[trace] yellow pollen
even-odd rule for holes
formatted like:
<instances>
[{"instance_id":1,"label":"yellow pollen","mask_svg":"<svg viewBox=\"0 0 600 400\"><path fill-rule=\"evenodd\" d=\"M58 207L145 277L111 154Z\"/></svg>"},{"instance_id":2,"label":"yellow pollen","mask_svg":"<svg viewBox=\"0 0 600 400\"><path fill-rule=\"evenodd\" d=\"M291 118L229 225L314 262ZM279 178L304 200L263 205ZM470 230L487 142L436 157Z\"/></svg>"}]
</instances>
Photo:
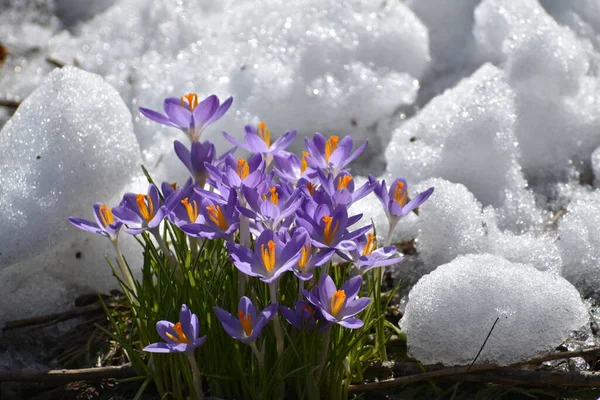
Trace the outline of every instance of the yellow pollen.
<instances>
[{"instance_id":1,"label":"yellow pollen","mask_svg":"<svg viewBox=\"0 0 600 400\"><path fill-rule=\"evenodd\" d=\"M345 291L343 290L337 290L332 296L330 305L331 307L331 313L334 317L340 311L345 302L346 298Z\"/></svg>"},{"instance_id":2,"label":"yellow pollen","mask_svg":"<svg viewBox=\"0 0 600 400\"><path fill-rule=\"evenodd\" d=\"M270 240L267 244L267 249L263 243L261 246L261 257L266 270L270 272L274 269L276 261L275 244L273 240Z\"/></svg>"},{"instance_id":3,"label":"yellow pollen","mask_svg":"<svg viewBox=\"0 0 600 400\"><path fill-rule=\"evenodd\" d=\"M311 244L309 243L301 249L301 256L298 262L298 265L301 270L305 268L307 264L311 254Z\"/></svg>"},{"instance_id":4,"label":"yellow pollen","mask_svg":"<svg viewBox=\"0 0 600 400\"><path fill-rule=\"evenodd\" d=\"M325 145L325 158L328 163L328 161L332 154L337 148L339 140L339 136L331 136L327 141Z\"/></svg>"},{"instance_id":5,"label":"yellow pollen","mask_svg":"<svg viewBox=\"0 0 600 400\"><path fill-rule=\"evenodd\" d=\"M339 226L339 221L336 222L335 226L332 231L331 227L333 219L331 216L325 216L324 215L323 220L325 222L324 233L324 238L325 242L327 245L331 245L331 244Z\"/></svg>"},{"instance_id":6,"label":"yellow pollen","mask_svg":"<svg viewBox=\"0 0 600 400\"><path fill-rule=\"evenodd\" d=\"M245 179L249 174L249 166L247 161L241 158L238 158L236 172L241 179Z\"/></svg>"},{"instance_id":7,"label":"yellow pollen","mask_svg":"<svg viewBox=\"0 0 600 400\"><path fill-rule=\"evenodd\" d=\"M344 175L338 179L337 188L337 190L339 190L347 188L348 184L352 181L352 177L348 175Z\"/></svg>"},{"instance_id":8,"label":"yellow pollen","mask_svg":"<svg viewBox=\"0 0 600 400\"><path fill-rule=\"evenodd\" d=\"M266 144L269 148L271 144L270 133L269 129L266 128L266 123L262 122L258 124L258 134L263 140Z\"/></svg>"},{"instance_id":9,"label":"yellow pollen","mask_svg":"<svg viewBox=\"0 0 600 400\"><path fill-rule=\"evenodd\" d=\"M109 225L114 222L114 217L111 209L105 206L107 205L103 204L99 207L99 212L101 221L106 228Z\"/></svg>"},{"instance_id":10,"label":"yellow pollen","mask_svg":"<svg viewBox=\"0 0 600 400\"><path fill-rule=\"evenodd\" d=\"M211 206L206 207L210 220L216 224L221 230L226 231L228 227L228 224L222 210L221 206L217 206L216 209L213 205L209 205Z\"/></svg>"},{"instance_id":11,"label":"yellow pollen","mask_svg":"<svg viewBox=\"0 0 600 400\"><path fill-rule=\"evenodd\" d=\"M197 203L194 199L193 204L189 204L189 198L186 198L180 201L185 206L190 222L194 223L196 220L198 216L198 208Z\"/></svg>"},{"instance_id":12,"label":"yellow pollen","mask_svg":"<svg viewBox=\"0 0 600 400\"><path fill-rule=\"evenodd\" d=\"M192 111L198 106L198 98L197 94L193 93L194 94L188 94L180 98L181 104L181 106L185 108L185 106L186 100L189 106L189 110Z\"/></svg>"},{"instance_id":13,"label":"yellow pollen","mask_svg":"<svg viewBox=\"0 0 600 400\"><path fill-rule=\"evenodd\" d=\"M276 187L273 187L269 189L270 195L270 200L273 204L278 205L279 201L278 195ZM263 195L263 200L267 200L267 194Z\"/></svg>"},{"instance_id":14,"label":"yellow pollen","mask_svg":"<svg viewBox=\"0 0 600 400\"><path fill-rule=\"evenodd\" d=\"M240 323L247 337L251 336L252 332L252 315L249 313L245 315L244 314L242 310L238 310L238 315L240 322Z\"/></svg>"},{"instance_id":15,"label":"yellow pollen","mask_svg":"<svg viewBox=\"0 0 600 400\"><path fill-rule=\"evenodd\" d=\"M190 344L189 340L183 331L182 328L181 322L177 322L173 327L173 331L174 330L176 335L172 335L171 333L167 332L166 331L166 336L177 343L183 344Z\"/></svg>"},{"instance_id":16,"label":"yellow pollen","mask_svg":"<svg viewBox=\"0 0 600 400\"><path fill-rule=\"evenodd\" d=\"M152 199L150 195L146 195L138 194L136 197L136 203L141 214L144 219L149 222L154 216L154 205Z\"/></svg>"},{"instance_id":17,"label":"yellow pollen","mask_svg":"<svg viewBox=\"0 0 600 400\"><path fill-rule=\"evenodd\" d=\"M302 152L301 169L301 174L303 174L306 170L308 167L307 157L311 155L310 154L309 152Z\"/></svg>"},{"instance_id":18,"label":"yellow pollen","mask_svg":"<svg viewBox=\"0 0 600 400\"><path fill-rule=\"evenodd\" d=\"M400 180L397 184L396 188L394 190L393 198L401 207L404 206L407 200L407 192L404 188L405 184L401 181Z\"/></svg>"},{"instance_id":19,"label":"yellow pollen","mask_svg":"<svg viewBox=\"0 0 600 400\"><path fill-rule=\"evenodd\" d=\"M368 236L367 242L364 247L362 253L362 255L367 255L372 254L376 247L376 241L374 235L373 235L369 233Z\"/></svg>"}]
</instances>

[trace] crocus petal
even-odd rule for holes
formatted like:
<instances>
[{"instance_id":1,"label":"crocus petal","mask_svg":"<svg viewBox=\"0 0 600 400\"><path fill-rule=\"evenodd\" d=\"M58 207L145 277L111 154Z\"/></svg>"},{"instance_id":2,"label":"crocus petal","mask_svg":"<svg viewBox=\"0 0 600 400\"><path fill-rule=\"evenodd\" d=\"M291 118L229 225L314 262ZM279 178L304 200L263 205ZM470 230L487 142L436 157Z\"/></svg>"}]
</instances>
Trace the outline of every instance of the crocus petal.
<instances>
[{"instance_id":1,"label":"crocus petal","mask_svg":"<svg viewBox=\"0 0 600 400\"><path fill-rule=\"evenodd\" d=\"M137 226L135 227L142 225L142 220L139 215L132 210L124 206L117 206L112 209L113 215L119 220L124 223L128 225Z\"/></svg>"},{"instance_id":2,"label":"crocus petal","mask_svg":"<svg viewBox=\"0 0 600 400\"><path fill-rule=\"evenodd\" d=\"M271 150L276 151L280 151L286 149L293 141L295 137L297 132L296 130L292 130L287 132L279 138L272 144L271 149Z\"/></svg>"},{"instance_id":3,"label":"crocus petal","mask_svg":"<svg viewBox=\"0 0 600 400\"><path fill-rule=\"evenodd\" d=\"M335 284L332 279L329 275L322 275L320 279L318 287L319 287L319 293L318 291L320 301L325 303L327 306L327 304L337 290Z\"/></svg>"},{"instance_id":4,"label":"crocus petal","mask_svg":"<svg viewBox=\"0 0 600 400\"><path fill-rule=\"evenodd\" d=\"M254 262L255 256L251 250L244 246L231 242L227 242L226 246L233 260L234 265L242 272L247 275L252 276L260 276L255 272L253 271L252 266Z\"/></svg>"},{"instance_id":5,"label":"crocus petal","mask_svg":"<svg viewBox=\"0 0 600 400\"><path fill-rule=\"evenodd\" d=\"M348 318L341 321L336 322L342 326L349 329L356 329L361 328L364 324L362 320L355 318Z\"/></svg>"},{"instance_id":6,"label":"crocus petal","mask_svg":"<svg viewBox=\"0 0 600 400\"><path fill-rule=\"evenodd\" d=\"M179 141L175 140L177 141L174 141L174 149L177 156L190 172L192 171L191 159L191 155L189 150L184 144Z\"/></svg>"},{"instance_id":7,"label":"crocus petal","mask_svg":"<svg viewBox=\"0 0 600 400\"><path fill-rule=\"evenodd\" d=\"M420 193L407 204L404 206L402 212L404 216L416 208L424 202L430 197L434 190L433 186L425 191L421 193Z\"/></svg>"},{"instance_id":8,"label":"crocus petal","mask_svg":"<svg viewBox=\"0 0 600 400\"><path fill-rule=\"evenodd\" d=\"M342 285L341 290L344 290L346 294L346 298L348 299L352 299L356 297L360 289L362 282L362 277L360 276L355 276L346 282Z\"/></svg>"},{"instance_id":9,"label":"crocus petal","mask_svg":"<svg viewBox=\"0 0 600 400\"><path fill-rule=\"evenodd\" d=\"M163 342L157 342L159 343L154 343L149 345L144 348L143 347L143 351L155 353L171 353L173 352L167 343Z\"/></svg>"},{"instance_id":10,"label":"crocus petal","mask_svg":"<svg viewBox=\"0 0 600 400\"><path fill-rule=\"evenodd\" d=\"M232 315L223 309L215 306L214 308L215 314L221 323L225 331L231 336L236 339L238 339L244 336L243 330L238 319L233 317Z\"/></svg>"},{"instance_id":11,"label":"crocus petal","mask_svg":"<svg viewBox=\"0 0 600 400\"><path fill-rule=\"evenodd\" d=\"M245 139L247 146L250 150L255 153L267 153L270 149L262 138L255 134L246 134Z\"/></svg>"},{"instance_id":12,"label":"crocus petal","mask_svg":"<svg viewBox=\"0 0 600 400\"><path fill-rule=\"evenodd\" d=\"M95 223L91 221L82 218L74 217L68 217L69 221L76 227L83 230L96 234L107 237L110 235L102 229Z\"/></svg>"},{"instance_id":13,"label":"crocus petal","mask_svg":"<svg viewBox=\"0 0 600 400\"><path fill-rule=\"evenodd\" d=\"M223 136L233 144L244 149L248 151L252 151L246 144L239 141L231 136L227 133L226 132L222 132Z\"/></svg>"},{"instance_id":14,"label":"crocus petal","mask_svg":"<svg viewBox=\"0 0 600 400\"><path fill-rule=\"evenodd\" d=\"M172 336L174 333L173 328L174 324L173 323L169 321L161 320L156 323L156 330L160 337L168 343L176 343L166 335L167 332L171 334Z\"/></svg>"},{"instance_id":15,"label":"crocus petal","mask_svg":"<svg viewBox=\"0 0 600 400\"><path fill-rule=\"evenodd\" d=\"M302 317L296 313L296 312L289 308L284 306L280 306L279 311L284 318L293 326L297 329L301 330L302 328Z\"/></svg>"},{"instance_id":16,"label":"crocus petal","mask_svg":"<svg viewBox=\"0 0 600 400\"><path fill-rule=\"evenodd\" d=\"M273 303L263 309L259 315L253 328L252 337L256 338L260 333L264 327L275 315L277 311L278 307L278 303Z\"/></svg>"},{"instance_id":17,"label":"crocus petal","mask_svg":"<svg viewBox=\"0 0 600 400\"><path fill-rule=\"evenodd\" d=\"M208 122L219 107L219 101L217 95L211 95L198 104L192 113L194 120L196 126L200 126L204 125Z\"/></svg>"},{"instance_id":18,"label":"crocus petal","mask_svg":"<svg viewBox=\"0 0 600 400\"><path fill-rule=\"evenodd\" d=\"M340 320L344 319L344 320L357 314L364 310L369 304L371 299L368 297L364 297L360 298L351 300L347 300L346 304L337 316Z\"/></svg>"},{"instance_id":19,"label":"crocus petal","mask_svg":"<svg viewBox=\"0 0 600 400\"><path fill-rule=\"evenodd\" d=\"M181 322L182 328L188 339L192 340L197 337L191 329L191 323L193 316L192 312L190 310L187 305L183 304L181 307L179 315L179 322Z\"/></svg>"},{"instance_id":20,"label":"crocus petal","mask_svg":"<svg viewBox=\"0 0 600 400\"><path fill-rule=\"evenodd\" d=\"M188 129L192 121L192 115L190 111L178 104L172 103L166 103L165 106L165 111L167 115L171 120L174 124L183 129Z\"/></svg>"},{"instance_id":21,"label":"crocus petal","mask_svg":"<svg viewBox=\"0 0 600 400\"><path fill-rule=\"evenodd\" d=\"M174 125L169 118L158 112L145 108L140 107L139 109L142 114L149 119L153 121L161 124L170 126L174 126Z\"/></svg>"},{"instance_id":22,"label":"crocus petal","mask_svg":"<svg viewBox=\"0 0 600 400\"><path fill-rule=\"evenodd\" d=\"M208 123L212 123L218 120L219 119L227 112L231 105L233 101L233 97L229 97L226 101L221 104L216 111L212 116L208 122Z\"/></svg>"},{"instance_id":23,"label":"crocus petal","mask_svg":"<svg viewBox=\"0 0 600 400\"><path fill-rule=\"evenodd\" d=\"M342 168L349 164L361 154L364 150L368 144L368 141L365 141L362 145L357 148L351 155L343 160L342 161L342 165L339 167Z\"/></svg>"}]
</instances>

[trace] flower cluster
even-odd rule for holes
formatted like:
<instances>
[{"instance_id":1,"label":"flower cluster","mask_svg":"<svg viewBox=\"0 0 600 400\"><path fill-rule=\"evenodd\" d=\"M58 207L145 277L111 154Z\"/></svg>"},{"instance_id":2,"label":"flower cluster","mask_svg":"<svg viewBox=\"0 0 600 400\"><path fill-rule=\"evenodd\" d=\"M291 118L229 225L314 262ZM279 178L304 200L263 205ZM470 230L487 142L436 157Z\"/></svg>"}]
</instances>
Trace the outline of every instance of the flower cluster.
<instances>
[{"instance_id":1,"label":"flower cluster","mask_svg":"<svg viewBox=\"0 0 600 400\"><path fill-rule=\"evenodd\" d=\"M203 130L223 116L233 102L231 98L221 103L215 94L201 101L195 93L179 98L167 98L164 102L164 114L141 107L141 113L155 122L181 129L191 140L189 147L178 141L174 141L174 151L190 173L190 179L180 188L164 183L160 189L152 183L146 193L126 193L118 205L112 209L99 203L94 206L95 222L74 218L69 219L75 226L109 238L116 245L120 228L133 235L147 232L153 236L167 257L170 250L161 238L159 227L166 222L187 234L191 246L206 240L221 240L229 253L231 262L243 279L259 279L267 286L271 301L259 312L255 306L256 294L249 290L240 299L236 309L214 307L214 312L224 331L234 339L252 346L258 359L262 357L254 342L271 320L279 354L285 345L279 314L297 330L326 332L336 325L349 329L360 329L364 322L357 317L370 304L370 297L360 297L364 274L374 268L388 266L402 261L394 246L379 247L371 225L360 226L361 214L355 215L348 210L353 203L373 192L383 204L392 230L402 217L423 203L431 194L433 187L409 200L406 181L397 178L387 189L385 181L379 182L370 175L360 186L346 167L365 150L366 142L356 148L351 137L325 136L318 133L305 140L305 149L299 157L286 150L297 134L290 130L274 140L265 123L246 127L243 142L226 133L222 133L235 147L218 158L213 143L199 141ZM206 336L200 337L199 319L183 304L178 322L159 321L156 328L163 342L148 345L144 350L151 352L190 352L206 341ZM280 281L286 272L295 277L298 299L291 304L281 305ZM251 153L249 157L235 156L238 147Z\"/></svg>"}]
</instances>

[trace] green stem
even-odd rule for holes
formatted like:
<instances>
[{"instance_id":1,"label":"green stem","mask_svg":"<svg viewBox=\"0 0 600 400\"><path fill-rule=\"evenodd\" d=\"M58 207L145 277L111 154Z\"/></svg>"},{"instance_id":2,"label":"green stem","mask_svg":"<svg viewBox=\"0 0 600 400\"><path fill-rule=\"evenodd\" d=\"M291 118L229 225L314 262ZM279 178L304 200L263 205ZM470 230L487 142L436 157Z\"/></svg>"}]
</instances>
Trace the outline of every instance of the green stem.
<instances>
[{"instance_id":1,"label":"green stem","mask_svg":"<svg viewBox=\"0 0 600 400\"><path fill-rule=\"evenodd\" d=\"M328 351L329 347L331 332L331 325L329 325L326 330L324 334L323 341L323 347L320 360L318 369L315 376L315 381L318 386L322 374L327 360Z\"/></svg>"},{"instance_id":2,"label":"green stem","mask_svg":"<svg viewBox=\"0 0 600 400\"><path fill-rule=\"evenodd\" d=\"M280 358L283 355L284 343L282 328L280 320L277 313L273 318L274 328L276 340L277 353ZM269 285L269 288L271 300L272 303L278 303L277 295L278 283L278 279Z\"/></svg>"},{"instance_id":3,"label":"green stem","mask_svg":"<svg viewBox=\"0 0 600 400\"><path fill-rule=\"evenodd\" d=\"M116 255L117 263L120 269L123 278L128 290L135 296L137 296L137 291L134 279L125 261L118 245L118 239L116 236L115 239L110 241L113 245Z\"/></svg>"},{"instance_id":4,"label":"green stem","mask_svg":"<svg viewBox=\"0 0 600 400\"><path fill-rule=\"evenodd\" d=\"M159 228L149 229L149 230L154 237L163 253L167 258L168 263L174 271L174 275L177 281L181 283L183 282L183 274L179 263L164 241L158 229Z\"/></svg>"},{"instance_id":5,"label":"green stem","mask_svg":"<svg viewBox=\"0 0 600 400\"><path fill-rule=\"evenodd\" d=\"M203 400L203 393L201 377L198 367L198 365L194 355L193 350L185 353L191 368L193 377L193 385L197 400Z\"/></svg>"}]
</instances>

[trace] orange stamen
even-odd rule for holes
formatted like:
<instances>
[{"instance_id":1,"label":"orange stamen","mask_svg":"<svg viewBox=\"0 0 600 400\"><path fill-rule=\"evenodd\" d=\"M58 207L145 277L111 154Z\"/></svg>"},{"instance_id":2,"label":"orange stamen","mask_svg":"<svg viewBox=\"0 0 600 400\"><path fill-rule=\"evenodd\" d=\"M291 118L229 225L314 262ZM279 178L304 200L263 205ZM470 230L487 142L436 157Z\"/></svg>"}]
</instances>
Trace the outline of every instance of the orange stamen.
<instances>
[{"instance_id":1,"label":"orange stamen","mask_svg":"<svg viewBox=\"0 0 600 400\"><path fill-rule=\"evenodd\" d=\"M212 205L205 208L208 211L208 215L211 221L215 223L221 230L226 231L228 227L228 224L222 210L221 206L217 206L216 208Z\"/></svg>"},{"instance_id":2,"label":"orange stamen","mask_svg":"<svg viewBox=\"0 0 600 400\"><path fill-rule=\"evenodd\" d=\"M339 190L347 188L348 184L352 181L352 177L348 175L344 175L338 179L337 188L337 190Z\"/></svg>"},{"instance_id":3,"label":"orange stamen","mask_svg":"<svg viewBox=\"0 0 600 400\"><path fill-rule=\"evenodd\" d=\"M331 299L330 305L331 307L331 313L334 317L340 311L344 304L346 299L345 291L343 290L337 290L333 295Z\"/></svg>"},{"instance_id":4,"label":"orange stamen","mask_svg":"<svg viewBox=\"0 0 600 400\"><path fill-rule=\"evenodd\" d=\"M331 136L327 141L325 145L325 158L328 163L328 161L332 154L337 148L339 140L339 136Z\"/></svg>"},{"instance_id":5,"label":"orange stamen","mask_svg":"<svg viewBox=\"0 0 600 400\"><path fill-rule=\"evenodd\" d=\"M303 174L306 170L308 167L307 157L311 155L310 154L309 152L302 152L301 169L301 174Z\"/></svg>"},{"instance_id":6,"label":"orange stamen","mask_svg":"<svg viewBox=\"0 0 600 400\"><path fill-rule=\"evenodd\" d=\"M399 181L394 191L393 198L402 208L406 203L407 199L407 192L404 187L406 185L401 181Z\"/></svg>"},{"instance_id":7,"label":"orange stamen","mask_svg":"<svg viewBox=\"0 0 600 400\"><path fill-rule=\"evenodd\" d=\"M374 235L373 235L369 233L368 236L367 242L364 247L362 253L362 255L367 255L372 254L376 247L376 241Z\"/></svg>"},{"instance_id":8,"label":"orange stamen","mask_svg":"<svg viewBox=\"0 0 600 400\"><path fill-rule=\"evenodd\" d=\"M266 143L267 147L270 147L271 143L270 135L270 131L266 128L266 123L262 122L258 124L258 134L263 140Z\"/></svg>"},{"instance_id":9,"label":"orange stamen","mask_svg":"<svg viewBox=\"0 0 600 400\"><path fill-rule=\"evenodd\" d=\"M278 195L276 187L272 187L269 191L270 193L270 200L273 204L278 205L279 201ZM263 195L263 200L267 200L267 194Z\"/></svg>"},{"instance_id":10,"label":"orange stamen","mask_svg":"<svg viewBox=\"0 0 600 400\"><path fill-rule=\"evenodd\" d=\"M176 335L172 335L171 333L167 332L166 331L166 336L177 343L181 343L190 344L189 340L183 331L181 322L177 322L173 327L173 331L174 330Z\"/></svg>"},{"instance_id":11,"label":"orange stamen","mask_svg":"<svg viewBox=\"0 0 600 400\"><path fill-rule=\"evenodd\" d=\"M310 305L306 305L302 307L302 310L307 311L312 314L313 312L314 314L314 310Z\"/></svg>"},{"instance_id":12,"label":"orange stamen","mask_svg":"<svg viewBox=\"0 0 600 400\"><path fill-rule=\"evenodd\" d=\"M171 183L170 185L173 189L174 190L178 189L177 188L177 183L175 182Z\"/></svg>"},{"instance_id":13,"label":"orange stamen","mask_svg":"<svg viewBox=\"0 0 600 400\"><path fill-rule=\"evenodd\" d=\"M301 249L301 256L298 262L299 269L301 269L301 270L305 268L307 264L311 254L311 244L309 243Z\"/></svg>"},{"instance_id":14,"label":"orange stamen","mask_svg":"<svg viewBox=\"0 0 600 400\"><path fill-rule=\"evenodd\" d=\"M189 94L185 95L180 98L181 104L181 106L185 108L185 106L186 100L189 106L189 110L192 111L197 107L199 103L197 94L193 93L195 94Z\"/></svg>"},{"instance_id":15,"label":"orange stamen","mask_svg":"<svg viewBox=\"0 0 600 400\"><path fill-rule=\"evenodd\" d=\"M331 245L331 244L339 226L339 221L336 222L335 226L332 231L331 227L333 219L331 216L325 216L324 215L323 220L325 222L324 233L324 238L325 242L327 245Z\"/></svg>"},{"instance_id":16,"label":"orange stamen","mask_svg":"<svg viewBox=\"0 0 600 400\"><path fill-rule=\"evenodd\" d=\"M194 199L193 204L189 204L189 198L186 198L180 201L185 206L190 222L194 223L196 220L198 216L198 208L197 203Z\"/></svg>"},{"instance_id":17,"label":"orange stamen","mask_svg":"<svg viewBox=\"0 0 600 400\"><path fill-rule=\"evenodd\" d=\"M154 216L154 205L152 199L150 195L146 195L138 194L136 197L136 203L141 214L144 219L149 222Z\"/></svg>"},{"instance_id":18,"label":"orange stamen","mask_svg":"<svg viewBox=\"0 0 600 400\"><path fill-rule=\"evenodd\" d=\"M248 312L245 316L242 310L238 310L238 315L240 322L240 323L247 337L251 336L252 332L252 315Z\"/></svg>"},{"instance_id":19,"label":"orange stamen","mask_svg":"<svg viewBox=\"0 0 600 400\"><path fill-rule=\"evenodd\" d=\"M238 158L236 172L241 179L245 179L249 174L249 166L247 161L241 158Z\"/></svg>"},{"instance_id":20,"label":"orange stamen","mask_svg":"<svg viewBox=\"0 0 600 400\"><path fill-rule=\"evenodd\" d=\"M105 206L107 205L103 204L99 207L99 212L101 221L105 228L109 225L114 222L114 217L111 209Z\"/></svg>"},{"instance_id":21,"label":"orange stamen","mask_svg":"<svg viewBox=\"0 0 600 400\"><path fill-rule=\"evenodd\" d=\"M316 186L309 182L306 186L308 190L311 195L311 196L315 196L314 195L316 191Z\"/></svg>"},{"instance_id":22,"label":"orange stamen","mask_svg":"<svg viewBox=\"0 0 600 400\"><path fill-rule=\"evenodd\" d=\"M267 250L264 244L261 245L261 257L266 270L270 272L274 269L276 261L275 244L273 240L270 240L267 244Z\"/></svg>"}]
</instances>

